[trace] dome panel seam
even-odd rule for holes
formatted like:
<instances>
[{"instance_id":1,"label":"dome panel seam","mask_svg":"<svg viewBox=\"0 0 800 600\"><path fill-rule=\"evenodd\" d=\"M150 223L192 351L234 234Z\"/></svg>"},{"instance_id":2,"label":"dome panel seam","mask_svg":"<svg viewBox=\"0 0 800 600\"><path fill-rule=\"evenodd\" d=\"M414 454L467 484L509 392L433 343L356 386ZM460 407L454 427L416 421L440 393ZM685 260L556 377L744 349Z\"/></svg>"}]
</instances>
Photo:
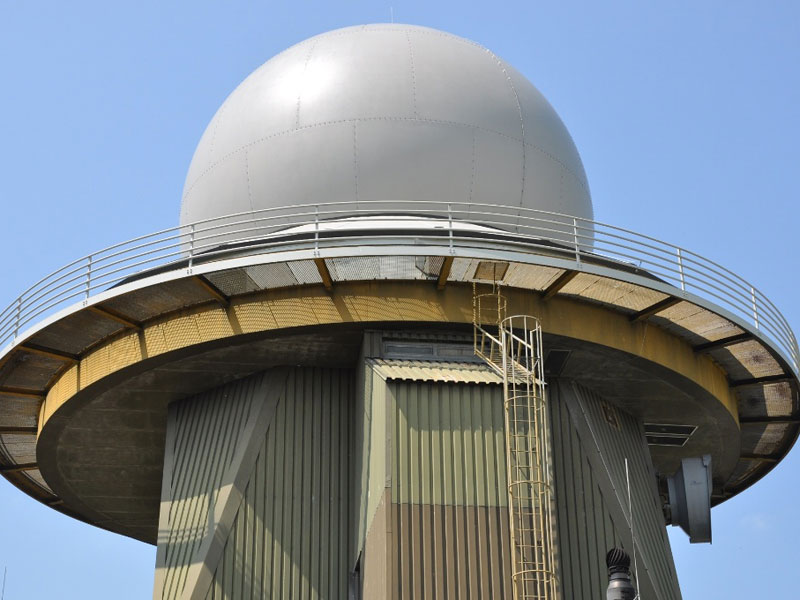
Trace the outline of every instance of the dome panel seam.
<instances>
[{"instance_id":1,"label":"dome panel seam","mask_svg":"<svg viewBox=\"0 0 800 600\"><path fill-rule=\"evenodd\" d=\"M512 93L513 94L520 122L520 127L522 150L521 191L520 195L519 206L522 207L523 205L526 177L526 148L525 135L524 118L520 100L512 79L502 60L494 53L488 49L484 50L490 55L505 77ZM545 153L560 164L562 163L548 154L550 153Z\"/></svg>"},{"instance_id":2,"label":"dome panel seam","mask_svg":"<svg viewBox=\"0 0 800 600\"><path fill-rule=\"evenodd\" d=\"M303 90L303 83L305 79L305 76L308 70L308 66L313 54L314 49L316 48L317 42L315 41L310 46L304 63L303 72L303 78L301 81L300 88L298 91L295 115L295 129L300 129L300 120L301 102Z\"/></svg>"},{"instance_id":3,"label":"dome panel seam","mask_svg":"<svg viewBox=\"0 0 800 600\"><path fill-rule=\"evenodd\" d=\"M249 170L249 152L246 150L244 153L245 165L245 169L247 184L248 201L250 206L251 211L255 211L253 203L251 187L251 182Z\"/></svg>"},{"instance_id":4,"label":"dome panel seam","mask_svg":"<svg viewBox=\"0 0 800 600\"><path fill-rule=\"evenodd\" d=\"M353 157L354 179L354 190L355 196L356 208L358 208L359 193L358 192L358 161L357 138L357 126L358 120L353 120Z\"/></svg>"},{"instance_id":5,"label":"dome panel seam","mask_svg":"<svg viewBox=\"0 0 800 600\"><path fill-rule=\"evenodd\" d=\"M215 121L214 128L212 134L211 145L209 151L209 156L210 160L213 160L214 154L214 150L216 142L217 134L219 127L221 121L226 111L229 103L225 101L218 111L218 115Z\"/></svg>"},{"instance_id":6,"label":"dome panel seam","mask_svg":"<svg viewBox=\"0 0 800 600\"><path fill-rule=\"evenodd\" d=\"M416 119L418 117L417 104L416 89L417 85L416 80L414 57L411 39L409 31L406 29L405 35L409 49L410 67L412 82L412 100L413 114Z\"/></svg>"},{"instance_id":7,"label":"dome panel seam","mask_svg":"<svg viewBox=\"0 0 800 600\"><path fill-rule=\"evenodd\" d=\"M476 139L475 130L473 127L472 132L472 159L471 170L470 183L469 198L469 202L472 202L473 196L475 179L476 169Z\"/></svg>"},{"instance_id":8,"label":"dome panel seam","mask_svg":"<svg viewBox=\"0 0 800 600\"><path fill-rule=\"evenodd\" d=\"M532 148L567 170L583 188L587 189L586 184L566 165L551 153L531 142L526 142L517 137L495 130L477 125L455 121L417 117L383 117L353 118L325 121L276 132L262 137L245 144L223 156L201 172L188 188L184 190L183 198L186 199L200 181L218 166L234 156L249 148L265 141L286 135L308 130L315 128L347 123L384 121L391 122L410 122L429 123L464 128L468 128L500 136L513 141L522 143L524 148Z\"/></svg>"}]
</instances>

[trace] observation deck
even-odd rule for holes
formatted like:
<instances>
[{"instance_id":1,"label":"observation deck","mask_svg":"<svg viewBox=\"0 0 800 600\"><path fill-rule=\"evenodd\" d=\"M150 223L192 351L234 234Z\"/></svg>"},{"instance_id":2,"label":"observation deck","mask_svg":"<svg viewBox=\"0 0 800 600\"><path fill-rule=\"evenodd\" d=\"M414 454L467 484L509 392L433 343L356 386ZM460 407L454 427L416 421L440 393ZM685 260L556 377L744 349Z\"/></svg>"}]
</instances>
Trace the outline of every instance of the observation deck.
<instances>
[{"instance_id":1,"label":"observation deck","mask_svg":"<svg viewBox=\"0 0 800 600\"><path fill-rule=\"evenodd\" d=\"M618 399L622 406L656 428L647 430L655 467L664 474L683 457L711 452L715 461L715 505L753 484L786 455L797 437L800 420L797 340L779 309L752 284L718 264L687 250L632 231L577 217L510 206L406 201L325 203L248 212L167 229L112 246L72 262L28 288L0 314L0 472L23 491L54 508L108 529L152 542L150 517L125 507L126 498L150 498L160 488L167 403L208 386L234 379L296 354L298 362L353 351L331 332L389 323L471 325L471 282L498 282L527 313L541 315L545 347L592 358L582 374L602 389L616 376L631 379L630 391ZM659 444L671 436L657 427L682 424L694 428L681 445ZM114 481L123 489L109 501L100 489ZM609 372L606 355L631 368Z\"/></svg>"}]
</instances>

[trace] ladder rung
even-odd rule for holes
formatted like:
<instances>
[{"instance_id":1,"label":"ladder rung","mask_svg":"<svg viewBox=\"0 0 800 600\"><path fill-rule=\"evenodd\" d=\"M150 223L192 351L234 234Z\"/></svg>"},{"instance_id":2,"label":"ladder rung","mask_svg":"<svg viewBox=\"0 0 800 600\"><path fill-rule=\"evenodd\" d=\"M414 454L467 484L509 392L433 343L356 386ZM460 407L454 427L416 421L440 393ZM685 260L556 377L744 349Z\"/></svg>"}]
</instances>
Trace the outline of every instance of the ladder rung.
<instances>
[{"instance_id":1,"label":"ladder rung","mask_svg":"<svg viewBox=\"0 0 800 600\"><path fill-rule=\"evenodd\" d=\"M542 374L541 332L535 320L526 318L502 320L503 314L499 307L505 305L498 296L491 296L491 309L488 313L481 296L476 296L474 307L476 317L475 330L475 352L496 374L503 378L504 404L507 426L505 433L505 442L509 460L507 469L511 538L514 550L514 562L512 570L516 598L524 600L538 600L551 597L555 592L554 558L549 555L551 528L551 488L547 480L549 468L543 461L548 456L543 445L547 441L544 390ZM485 323L496 322L497 332L496 337L477 322L478 317L490 317Z\"/></svg>"}]
</instances>

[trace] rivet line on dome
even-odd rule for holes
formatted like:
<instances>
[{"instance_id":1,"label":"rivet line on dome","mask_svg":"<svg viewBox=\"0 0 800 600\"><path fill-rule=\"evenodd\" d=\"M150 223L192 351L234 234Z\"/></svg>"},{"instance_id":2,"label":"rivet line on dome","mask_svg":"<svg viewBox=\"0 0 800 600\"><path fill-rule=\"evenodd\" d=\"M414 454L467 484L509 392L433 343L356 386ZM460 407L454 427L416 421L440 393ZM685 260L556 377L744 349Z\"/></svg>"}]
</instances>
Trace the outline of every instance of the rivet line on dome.
<instances>
[{"instance_id":1,"label":"rivet line on dome","mask_svg":"<svg viewBox=\"0 0 800 600\"><path fill-rule=\"evenodd\" d=\"M295 129L288 129L265 136L247 143L225 155L204 170L184 192L183 199L187 198L197 184L220 164L249 148L268 140L302 131L320 127L361 121L366 122L382 121L393 122L400 121L430 123L469 128L500 136L510 140L522 143L525 147L534 149L563 167L583 189L587 189L586 183L556 157L539 146L503 132L472 124L440 119L405 117L367 117L359 118L324 121L299 127Z\"/></svg>"}]
</instances>

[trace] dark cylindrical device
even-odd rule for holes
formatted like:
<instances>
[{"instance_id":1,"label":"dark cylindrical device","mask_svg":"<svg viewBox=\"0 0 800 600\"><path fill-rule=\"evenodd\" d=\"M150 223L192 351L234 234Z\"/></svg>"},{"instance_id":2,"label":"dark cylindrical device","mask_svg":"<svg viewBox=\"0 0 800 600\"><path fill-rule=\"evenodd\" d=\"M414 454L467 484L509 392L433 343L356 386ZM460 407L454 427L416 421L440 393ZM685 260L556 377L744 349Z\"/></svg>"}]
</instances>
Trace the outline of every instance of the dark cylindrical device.
<instances>
[{"instance_id":1,"label":"dark cylindrical device","mask_svg":"<svg viewBox=\"0 0 800 600\"><path fill-rule=\"evenodd\" d=\"M631 582L630 573L630 558L625 551L619 548L613 548L606 554L606 562L608 569L609 581L606 598L608 600L634 600L636 596L636 590Z\"/></svg>"}]
</instances>

